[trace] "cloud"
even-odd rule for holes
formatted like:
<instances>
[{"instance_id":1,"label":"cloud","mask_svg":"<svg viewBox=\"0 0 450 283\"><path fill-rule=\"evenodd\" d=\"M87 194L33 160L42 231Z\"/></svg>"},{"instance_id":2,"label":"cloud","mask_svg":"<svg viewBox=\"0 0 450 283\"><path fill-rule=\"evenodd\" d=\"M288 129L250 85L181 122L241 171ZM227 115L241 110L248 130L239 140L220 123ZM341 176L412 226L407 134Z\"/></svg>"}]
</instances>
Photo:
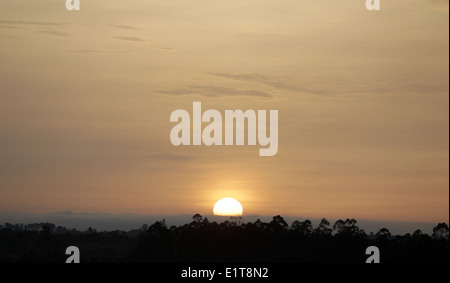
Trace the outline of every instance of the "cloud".
<instances>
[{"instance_id":1,"label":"cloud","mask_svg":"<svg viewBox=\"0 0 450 283\"><path fill-rule=\"evenodd\" d=\"M5 25L0 25L0 28L11 29L15 29L18 27Z\"/></svg>"},{"instance_id":2,"label":"cloud","mask_svg":"<svg viewBox=\"0 0 450 283\"><path fill-rule=\"evenodd\" d=\"M122 51L104 50L72 50L71 53L89 54L127 54L134 53L131 51Z\"/></svg>"},{"instance_id":3,"label":"cloud","mask_svg":"<svg viewBox=\"0 0 450 283\"><path fill-rule=\"evenodd\" d=\"M66 215L75 215L75 212L68 210L66 211L59 211L55 212L55 214Z\"/></svg>"},{"instance_id":4,"label":"cloud","mask_svg":"<svg viewBox=\"0 0 450 283\"><path fill-rule=\"evenodd\" d=\"M218 97L253 97L263 99L269 99L274 97L270 89L264 91L252 89L256 84L266 88L272 88L276 93L309 94L325 97L337 97L351 95L372 95L392 93L417 94L425 94L423 93L433 94L448 93L448 84L402 84L381 84L374 88L371 82L365 88L363 82L360 86L351 87L329 82L325 79L323 84L309 83L305 86L298 85L290 77L270 77L265 75L253 73L249 74L210 73L210 75L240 82L249 83L247 89L245 86L238 88L211 86L187 86L175 89L160 90L154 91L159 94L174 96L200 96L213 98Z\"/></svg>"},{"instance_id":5,"label":"cloud","mask_svg":"<svg viewBox=\"0 0 450 283\"><path fill-rule=\"evenodd\" d=\"M448 84L420 84L418 83L406 85L402 85L398 84L394 85L381 85L374 89L372 85L366 88L360 87L352 88L336 86L335 85L334 90L322 89L313 85L306 87L296 85L291 79L284 77L273 77L273 78L260 74L241 74L219 73L209 73L211 75L231 80L258 84L275 89L295 93L306 93L324 96L335 96L351 94L381 94L397 92L408 93L448 93Z\"/></svg>"},{"instance_id":6,"label":"cloud","mask_svg":"<svg viewBox=\"0 0 450 283\"><path fill-rule=\"evenodd\" d=\"M132 26L122 25L112 25L112 27L115 27L121 29L133 30L137 30L138 29Z\"/></svg>"},{"instance_id":7,"label":"cloud","mask_svg":"<svg viewBox=\"0 0 450 283\"><path fill-rule=\"evenodd\" d=\"M0 35L0 38L14 39L18 40L23 38L21 38L16 36L6 35Z\"/></svg>"},{"instance_id":8,"label":"cloud","mask_svg":"<svg viewBox=\"0 0 450 283\"><path fill-rule=\"evenodd\" d=\"M167 95L176 96L180 96L197 95L207 97L225 97L229 96L234 97L246 97L269 98L274 97L270 94L262 91L256 90L239 90L231 88L226 87L206 86L191 86L182 89L166 90L160 90L155 92L157 93Z\"/></svg>"},{"instance_id":9,"label":"cloud","mask_svg":"<svg viewBox=\"0 0 450 283\"><path fill-rule=\"evenodd\" d=\"M57 36L64 37L68 37L72 36L68 33L52 30L43 30L41 31L38 32L41 33Z\"/></svg>"},{"instance_id":10,"label":"cloud","mask_svg":"<svg viewBox=\"0 0 450 283\"><path fill-rule=\"evenodd\" d=\"M16 21L4 20L0 20L0 28L15 29L25 26L33 26L37 28L44 28L46 27L50 29L39 30L36 32L46 34L63 37L67 37L72 36L68 33L56 30L54 29L58 29L63 28L68 24L66 23L52 22L29 21Z\"/></svg>"},{"instance_id":11,"label":"cloud","mask_svg":"<svg viewBox=\"0 0 450 283\"><path fill-rule=\"evenodd\" d=\"M147 154L144 156L146 156L153 159L167 160L172 161L178 161L182 162L191 160L195 159L195 157L183 155L174 154L166 152L164 153Z\"/></svg>"},{"instance_id":12,"label":"cloud","mask_svg":"<svg viewBox=\"0 0 450 283\"><path fill-rule=\"evenodd\" d=\"M250 29L241 32L239 33L246 34L253 34L270 35L287 35L292 34L291 32L277 31L260 30L258 29Z\"/></svg>"},{"instance_id":13,"label":"cloud","mask_svg":"<svg viewBox=\"0 0 450 283\"><path fill-rule=\"evenodd\" d=\"M232 80L248 82L255 83L270 87L278 90L294 92L307 93L329 96L339 94L336 92L327 90L323 90L312 88L302 87L295 85L293 85L291 81L284 77L271 78L265 75L252 73L253 74L240 74L218 73L210 73L210 75L216 76Z\"/></svg>"},{"instance_id":14,"label":"cloud","mask_svg":"<svg viewBox=\"0 0 450 283\"><path fill-rule=\"evenodd\" d=\"M447 84L426 84L414 83L412 84L408 84L400 86L399 85L399 89L403 91L408 93L427 94L444 94L449 92L449 85Z\"/></svg>"},{"instance_id":15,"label":"cloud","mask_svg":"<svg viewBox=\"0 0 450 283\"><path fill-rule=\"evenodd\" d=\"M212 75L229 79L241 81L254 82L271 85L273 83L273 79L271 79L265 75L253 73L251 74L240 74L220 73L211 73L211 75Z\"/></svg>"},{"instance_id":16,"label":"cloud","mask_svg":"<svg viewBox=\"0 0 450 283\"><path fill-rule=\"evenodd\" d=\"M16 21L4 20L0 20L0 24L5 24L20 25L24 25L43 26L62 26L67 25L67 23L51 22L30 21Z\"/></svg>"},{"instance_id":17,"label":"cloud","mask_svg":"<svg viewBox=\"0 0 450 283\"><path fill-rule=\"evenodd\" d=\"M152 48L158 50L162 51L175 52L179 52L179 50L171 48L163 47L154 47Z\"/></svg>"},{"instance_id":18,"label":"cloud","mask_svg":"<svg viewBox=\"0 0 450 283\"><path fill-rule=\"evenodd\" d=\"M137 37L130 37L118 36L114 38L116 39L126 41L138 42L142 42L146 41L142 39Z\"/></svg>"}]
</instances>

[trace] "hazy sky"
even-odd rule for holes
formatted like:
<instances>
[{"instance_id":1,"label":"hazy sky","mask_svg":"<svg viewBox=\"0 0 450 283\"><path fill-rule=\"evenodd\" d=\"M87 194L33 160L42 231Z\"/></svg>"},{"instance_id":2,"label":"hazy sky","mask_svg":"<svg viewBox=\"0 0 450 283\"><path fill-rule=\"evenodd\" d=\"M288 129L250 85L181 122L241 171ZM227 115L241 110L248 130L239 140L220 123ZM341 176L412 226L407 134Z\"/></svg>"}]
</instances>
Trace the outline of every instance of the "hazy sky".
<instances>
[{"instance_id":1,"label":"hazy sky","mask_svg":"<svg viewBox=\"0 0 450 283\"><path fill-rule=\"evenodd\" d=\"M214 203L222 197L233 197L242 202L246 214L272 215L276 214L316 218L360 218L378 220L436 222L449 220L449 0L382 0L382 11L368 12L362 0L166 0L81 0L81 12L67 12L63 0L1 0L0 5L0 212L41 213L59 211L152 214L211 214ZM170 141L170 114L177 109L192 111L193 101L201 101L203 109L279 110L279 153L274 157L259 157L259 147L174 147Z\"/></svg>"}]
</instances>

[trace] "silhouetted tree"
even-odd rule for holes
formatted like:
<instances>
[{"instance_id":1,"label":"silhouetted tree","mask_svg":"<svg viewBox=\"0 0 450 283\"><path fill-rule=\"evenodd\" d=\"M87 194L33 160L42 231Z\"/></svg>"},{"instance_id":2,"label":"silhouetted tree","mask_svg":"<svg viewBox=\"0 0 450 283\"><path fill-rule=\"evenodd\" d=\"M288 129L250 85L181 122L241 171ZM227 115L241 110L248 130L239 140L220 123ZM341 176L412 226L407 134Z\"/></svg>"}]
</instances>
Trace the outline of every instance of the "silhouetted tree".
<instances>
[{"instance_id":1,"label":"silhouetted tree","mask_svg":"<svg viewBox=\"0 0 450 283\"><path fill-rule=\"evenodd\" d=\"M49 235L51 234L51 230L49 226L48 225L44 225L43 224L41 233L44 235Z\"/></svg>"},{"instance_id":2,"label":"silhouetted tree","mask_svg":"<svg viewBox=\"0 0 450 283\"><path fill-rule=\"evenodd\" d=\"M449 228L447 224L445 223L440 223L435 227L433 229L433 233L432 237L438 239L444 239L448 240L449 238Z\"/></svg>"},{"instance_id":3,"label":"silhouetted tree","mask_svg":"<svg viewBox=\"0 0 450 283\"><path fill-rule=\"evenodd\" d=\"M96 230L91 227L89 227L86 232L90 234L93 234L97 232Z\"/></svg>"},{"instance_id":4,"label":"silhouetted tree","mask_svg":"<svg viewBox=\"0 0 450 283\"><path fill-rule=\"evenodd\" d=\"M200 214L195 214L192 218L194 221L199 223L202 222L203 218Z\"/></svg>"},{"instance_id":5,"label":"silhouetted tree","mask_svg":"<svg viewBox=\"0 0 450 283\"><path fill-rule=\"evenodd\" d=\"M15 225L10 224L9 229L0 229L0 262L45 262L49 261L64 262L66 258L64 251L67 246L74 245L78 246L82 252L83 262L116 262L121 261L144 262L322 262L366 262L365 248L372 245L378 246L382 252L383 262L449 262L449 241L443 240L448 234L448 225L441 223L435 227L433 237L423 234L419 229L412 235L394 236L385 228L379 230L376 239L365 237L364 231L358 228L356 219L338 220L333 226L334 234L327 219L323 219L315 230L309 219L303 222L294 221L290 228L282 216L277 215L268 223L258 220L253 223L242 223L242 225L233 225L228 221L218 224L196 213L191 223L167 228L166 220L157 221L150 226L126 232L122 231L98 232L91 228L89 233L58 227L54 232L50 223Z\"/></svg>"},{"instance_id":6,"label":"silhouetted tree","mask_svg":"<svg viewBox=\"0 0 450 283\"><path fill-rule=\"evenodd\" d=\"M202 227L203 218L200 214L196 214L192 217L193 221L193 222L190 223L190 227L194 229L200 229L200 227Z\"/></svg>"},{"instance_id":7,"label":"silhouetted tree","mask_svg":"<svg viewBox=\"0 0 450 283\"><path fill-rule=\"evenodd\" d=\"M298 221L294 221L292 225L291 226L291 231L292 231L301 236L307 236L312 234L313 230L312 224L311 221L307 220L303 222Z\"/></svg>"},{"instance_id":8,"label":"silhouetted tree","mask_svg":"<svg viewBox=\"0 0 450 283\"><path fill-rule=\"evenodd\" d=\"M337 220L335 224L333 226L333 230L337 233L335 234L339 234L341 231L345 226L345 222L342 220Z\"/></svg>"},{"instance_id":9,"label":"silhouetted tree","mask_svg":"<svg viewBox=\"0 0 450 283\"><path fill-rule=\"evenodd\" d=\"M330 236L332 232L332 229L328 228L330 227L330 225L329 221L324 218L323 218L320 223L318 228L316 228L314 232L319 235L324 236Z\"/></svg>"},{"instance_id":10,"label":"silhouetted tree","mask_svg":"<svg viewBox=\"0 0 450 283\"><path fill-rule=\"evenodd\" d=\"M275 216L274 216L272 221L269 223L269 227L271 231L279 232L287 230L289 226L285 220L284 219L284 218L279 215Z\"/></svg>"},{"instance_id":11,"label":"silhouetted tree","mask_svg":"<svg viewBox=\"0 0 450 283\"><path fill-rule=\"evenodd\" d=\"M254 223L255 227L257 227L259 229L266 229L268 225L266 225L268 224L263 222L259 219L257 219Z\"/></svg>"},{"instance_id":12,"label":"silhouetted tree","mask_svg":"<svg viewBox=\"0 0 450 283\"><path fill-rule=\"evenodd\" d=\"M6 229L13 230L14 229L14 225L11 224L7 222L4 224L5 228Z\"/></svg>"},{"instance_id":13,"label":"silhouetted tree","mask_svg":"<svg viewBox=\"0 0 450 283\"><path fill-rule=\"evenodd\" d=\"M383 241L391 238L391 236L392 236L390 231L386 228L383 228L378 231L380 232L377 232L376 236L377 240L383 240Z\"/></svg>"},{"instance_id":14,"label":"silhouetted tree","mask_svg":"<svg viewBox=\"0 0 450 283\"><path fill-rule=\"evenodd\" d=\"M358 227L357 224L357 220L353 219L346 219L345 221L339 220L337 221L333 227L333 228L338 236L348 236L350 237L365 236L365 232Z\"/></svg>"},{"instance_id":15,"label":"silhouetted tree","mask_svg":"<svg viewBox=\"0 0 450 283\"><path fill-rule=\"evenodd\" d=\"M147 229L147 233L150 234L158 234L168 231L165 219L161 220L163 221L157 221Z\"/></svg>"},{"instance_id":16,"label":"silhouetted tree","mask_svg":"<svg viewBox=\"0 0 450 283\"><path fill-rule=\"evenodd\" d=\"M419 229L417 230L413 233L412 237L418 239L422 237L423 236L423 232Z\"/></svg>"}]
</instances>

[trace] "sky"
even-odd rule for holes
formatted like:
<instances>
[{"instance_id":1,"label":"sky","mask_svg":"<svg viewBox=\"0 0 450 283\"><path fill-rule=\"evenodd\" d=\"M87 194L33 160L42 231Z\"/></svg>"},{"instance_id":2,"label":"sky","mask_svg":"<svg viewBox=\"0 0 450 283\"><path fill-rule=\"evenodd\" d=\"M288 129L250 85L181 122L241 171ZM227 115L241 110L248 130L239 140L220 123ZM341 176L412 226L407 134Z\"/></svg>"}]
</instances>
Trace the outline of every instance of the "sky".
<instances>
[{"instance_id":1,"label":"sky","mask_svg":"<svg viewBox=\"0 0 450 283\"><path fill-rule=\"evenodd\" d=\"M172 215L211 214L215 201L230 196L240 201L247 215L281 215L309 218L358 218L376 221L449 222L449 0L382 0L382 11L366 11L364 1L304 0L128 0L81 0L81 10L68 12L64 0L1 0L0 6L0 212L37 214L57 212ZM172 146L170 114L178 108L192 112L193 102L201 102L203 110L279 110L279 148L276 157L259 157L259 146Z\"/></svg>"}]
</instances>

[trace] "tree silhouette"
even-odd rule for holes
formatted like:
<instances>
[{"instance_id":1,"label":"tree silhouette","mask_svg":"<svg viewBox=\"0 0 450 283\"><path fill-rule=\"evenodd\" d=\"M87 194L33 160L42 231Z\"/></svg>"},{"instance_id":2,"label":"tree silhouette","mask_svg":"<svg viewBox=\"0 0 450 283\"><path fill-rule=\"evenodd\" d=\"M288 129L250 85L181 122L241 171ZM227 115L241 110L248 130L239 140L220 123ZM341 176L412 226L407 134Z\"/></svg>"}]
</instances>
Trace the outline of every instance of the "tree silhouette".
<instances>
[{"instance_id":1,"label":"tree silhouette","mask_svg":"<svg viewBox=\"0 0 450 283\"><path fill-rule=\"evenodd\" d=\"M291 231L292 231L300 236L306 237L307 236L311 235L313 231L313 229L311 221L307 220L303 222L298 221L294 221L292 225L291 226Z\"/></svg>"},{"instance_id":2,"label":"tree silhouette","mask_svg":"<svg viewBox=\"0 0 450 283\"><path fill-rule=\"evenodd\" d=\"M413 233L412 237L416 239L420 239L423 235L423 234L422 230L419 229L417 230Z\"/></svg>"},{"instance_id":3,"label":"tree silhouette","mask_svg":"<svg viewBox=\"0 0 450 283\"><path fill-rule=\"evenodd\" d=\"M269 223L269 227L271 231L279 232L286 231L289 227L289 226L285 220L284 219L284 218L279 215L275 216L274 216L272 221Z\"/></svg>"},{"instance_id":4,"label":"tree silhouette","mask_svg":"<svg viewBox=\"0 0 450 283\"><path fill-rule=\"evenodd\" d=\"M163 233L167 231L167 227L165 219L161 220L163 221L158 221L156 222L147 229L147 233L150 234L156 234Z\"/></svg>"},{"instance_id":5,"label":"tree silhouette","mask_svg":"<svg viewBox=\"0 0 450 283\"><path fill-rule=\"evenodd\" d=\"M196 229L196 230L201 228L202 226L203 218L200 214L196 214L192 217L193 221L189 225L192 229Z\"/></svg>"},{"instance_id":6,"label":"tree silhouette","mask_svg":"<svg viewBox=\"0 0 450 283\"><path fill-rule=\"evenodd\" d=\"M42 228L42 232L41 230L42 235L43 235L47 236L51 234L51 230L49 226L47 225L43 225Z\"/></svg>"},{"instance_id":7,"label":"tree silhouette","mask_svg":"<svg viewBox=\"0 0 450 283\"><path fill-rule=\"evenodd\" d=\"M254 224L257 228L262 230L267 228L268 225L266 225L268 224L263 222L259 219L257 219Z\"/></svg>"},{"instance_id":8,"label":"tree silhouette","mask_svg":"<svg viewBox=\"0 0 450 283\"><path fill-rule=\"evenodd\" d=\"M199 223L203 221L203 217L199 214L195 214L192 218L194 221L195 222Z\"/></svg>"},{"instance_id":9,"label":"tree silhouette","mask_svg":"<svg viewBox=\"0 0 450 283\"><path fill-rule=\"evenodd\" d=\"M357 220L353 219L346 219L345 221L339 220L334 224L333 229L336 233L336 235L341 236L364 236L365 232L358 227L357 224Z\"/></svg>"},{"instance_id":10,"label":"tree silhouette","mask_svg":"<svg viewBox=\"0 0 450 283\"><path fill-rule=\"evenodd\" d=\"M369 246L377 246L382 252L382 262L412 262L449 263L448 224L440 223L434 228L432 237L417 229L412 235L392 235L387 228L380 229L375 238L369 237L358 227L356 219L337 220L331 229L328 221L324 218L315 229L309 220L292 222L291 228L281 215L274 216L270 222L256 221L237 225L227 221L221 223L211 222L197 213L188 224L168 228L165 220L157 221L151 225L143 225L139 228L127 232L123 231L99 232L91 228L86 231L69 230L63 227L52 228L54 224L46 223L21 225L5 224L0 230L0 262L64 262L66 258L64 251L67 246L76 245L82 252L84 262L174 262L178 263L201 262L352 262L364 263L367 258L365 251Z\"/></svg>"},{"instance_id":11,"label":"tree silhouette","mask_svg":"<svg viewBox=\"0 0 450 283\"><path fill-rule=\"evenodd\" d=\"M433 238L440 239L444 239L448 240L449 238L449 228L447 224L445 223L440 223L435 227L433 229Z\"/></svg>"},{"instance_id":12,"label":"tree silhouette","mask_svg":"<svg viewBox=\"0 0 450 283\"><path fill-rule=\"evenodd\" d=\"M386 240L391 238L391 236L392 236L390 231L386 228L383 228L378 231L380 232L377 232L376 236L377 240Z\"/></svg>"},{"instance_id":13,"label":"tree silhouette","mask_svg":"<svg viewBox=\"0 0 450 283\"><path fill-rule=\"evenodd\" d=\"M332 232L332 229L328 228L330 227L330 225L329 221L324 218L323 218L320 223L318 227L319 228L316 228L314 232L318 235L323 236L330 236Z\"/></svg>"}]
</instances>

